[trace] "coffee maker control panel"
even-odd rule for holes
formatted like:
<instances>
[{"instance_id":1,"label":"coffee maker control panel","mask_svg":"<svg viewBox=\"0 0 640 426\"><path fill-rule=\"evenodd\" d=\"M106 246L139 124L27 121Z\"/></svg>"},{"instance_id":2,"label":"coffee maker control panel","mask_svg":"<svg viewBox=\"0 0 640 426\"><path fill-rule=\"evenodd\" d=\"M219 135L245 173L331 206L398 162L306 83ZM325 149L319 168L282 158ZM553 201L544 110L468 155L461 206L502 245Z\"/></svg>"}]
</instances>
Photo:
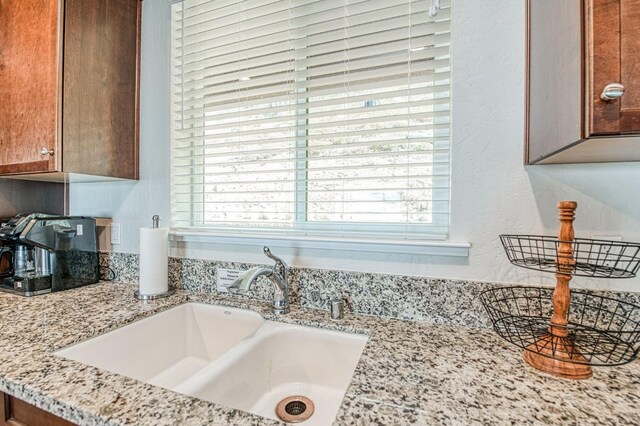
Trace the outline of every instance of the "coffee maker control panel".
<instances>
[{"instance_id":1,"label":"coffee maker control panel","mask_svg":"<svg viewBox=\"0 0 640 426\"><path fill-rule=\"evenodd\" d=\"M0 240L11 241L17 241L27 225L29 224L31 220L41 218L56 217L52 215L35 213L21 213L0 224Z\"/></svg>"}]
</instances>

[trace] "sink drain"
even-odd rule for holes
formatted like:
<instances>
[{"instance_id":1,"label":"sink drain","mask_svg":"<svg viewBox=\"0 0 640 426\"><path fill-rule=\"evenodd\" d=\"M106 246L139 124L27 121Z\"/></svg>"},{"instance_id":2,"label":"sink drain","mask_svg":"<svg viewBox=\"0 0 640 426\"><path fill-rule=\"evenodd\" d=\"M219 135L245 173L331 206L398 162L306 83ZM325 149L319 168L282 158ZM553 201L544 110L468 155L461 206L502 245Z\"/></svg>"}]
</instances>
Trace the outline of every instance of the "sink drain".
<instances>
[{"instance_id":1,"label":"sink drain","mask_svg":"<svg viewBox=\"0 0 640 426\"><path fill-rule=\"evenodd\" d=\"M302 396L291 396L280 401L276 407L276 414L283 421L291 423L297 423L305 421L313 415L315 407L311 400Z\"/></svg>"}]
</instances>

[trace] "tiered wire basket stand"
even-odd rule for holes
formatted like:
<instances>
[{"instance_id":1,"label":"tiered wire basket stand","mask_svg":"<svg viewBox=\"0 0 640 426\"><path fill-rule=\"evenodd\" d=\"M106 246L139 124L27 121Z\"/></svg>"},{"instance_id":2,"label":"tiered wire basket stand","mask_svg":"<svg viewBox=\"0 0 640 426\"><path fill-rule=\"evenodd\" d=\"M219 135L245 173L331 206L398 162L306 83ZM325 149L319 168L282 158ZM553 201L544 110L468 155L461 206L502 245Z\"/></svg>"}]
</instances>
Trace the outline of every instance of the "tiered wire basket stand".
<instances>
[{"instance_id":1,"label":"tiered wire basket stand","mask_svg":"<svg viewBox=\"0 0 640 426\"><path fill-rule=\"evenodd\" d=\"M633 278L640 268L640 243L574 238L573 224L577 202L563 201L558 204L560 228L558 237L522 235L501 235L500 238L510 262L517 266L534 270L555 273L556 289L521 286L494 288L481 293L481 299L497 333L508 341L522 348L524 360L536 369L560 377L574 379L586 379L592 376L591 366L614 366L634 361L640 350L640 305L606 296L602 292L570 291L569 284L573 276L604 278Z\"/></svg>"}]
</instances>

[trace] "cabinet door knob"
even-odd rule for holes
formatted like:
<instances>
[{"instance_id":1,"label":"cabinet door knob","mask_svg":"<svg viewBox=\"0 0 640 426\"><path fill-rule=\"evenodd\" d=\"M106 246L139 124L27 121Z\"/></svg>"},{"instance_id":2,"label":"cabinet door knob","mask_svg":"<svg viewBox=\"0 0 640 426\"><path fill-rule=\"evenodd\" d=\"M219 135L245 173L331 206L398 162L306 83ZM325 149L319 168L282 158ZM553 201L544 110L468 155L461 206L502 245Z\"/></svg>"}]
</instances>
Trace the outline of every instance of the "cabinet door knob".
<instances>
[{"instance_id":1,"label":"cabinet door knob","mask_svg":"<svg viewBox=\"0 0 640 426\"><path fill-rule=\"evenodd\" d=\"M603 101L607 102L623 97L625 89L623 85L619 83L612 83L605 86L600 96Z\"/></svg>"},{"instance_id":2,"label":"cabinet door knob","mask_svg":"<svg viewBox=\"0 0 640 426\"><path fill-rule=\"evenodd\" d=\"M42 147L40 153L44 156L52 156L54 153L54 149L50 149L45 147Z\"/></svg>"}]
</instances>

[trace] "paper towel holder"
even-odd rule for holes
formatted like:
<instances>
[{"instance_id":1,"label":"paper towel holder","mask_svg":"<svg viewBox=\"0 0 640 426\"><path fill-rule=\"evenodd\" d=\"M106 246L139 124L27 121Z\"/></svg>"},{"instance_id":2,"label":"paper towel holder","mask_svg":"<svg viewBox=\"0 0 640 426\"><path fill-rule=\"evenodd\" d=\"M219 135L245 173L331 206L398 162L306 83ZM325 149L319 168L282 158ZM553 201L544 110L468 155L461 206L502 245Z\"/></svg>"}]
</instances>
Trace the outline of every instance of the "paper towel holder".
<instances>
[{"instance_id":1,"label":"paper towel holder","mask_svg":"<svg viewBox=\"0 0 640 426\"><path fill-rule=\"evenodd\" d=\"M174 287L173 289L169 289L167 292L156 294L140 294L139 290L134 291L134 295L137 300L144 301L151 301L167 297L172 295L175 294L176 290Z\"/></svg>"},{"instance_id":2,"label":"paper towel holder","mask_svg":"<svg viewBox=\"0 0 640 426\"><path fill-rule=\"evenodd\" d=\"M151 301L168 297L176 293L176 288L169 288L166 292L154 294L141 294L139 290L134 291L134 296L137 300L144 301ZM151 218L153 223L152 228L156 229L159 228L160 221L161 219L159 215L155 215Z\"/></svg>"}]
</instances>

